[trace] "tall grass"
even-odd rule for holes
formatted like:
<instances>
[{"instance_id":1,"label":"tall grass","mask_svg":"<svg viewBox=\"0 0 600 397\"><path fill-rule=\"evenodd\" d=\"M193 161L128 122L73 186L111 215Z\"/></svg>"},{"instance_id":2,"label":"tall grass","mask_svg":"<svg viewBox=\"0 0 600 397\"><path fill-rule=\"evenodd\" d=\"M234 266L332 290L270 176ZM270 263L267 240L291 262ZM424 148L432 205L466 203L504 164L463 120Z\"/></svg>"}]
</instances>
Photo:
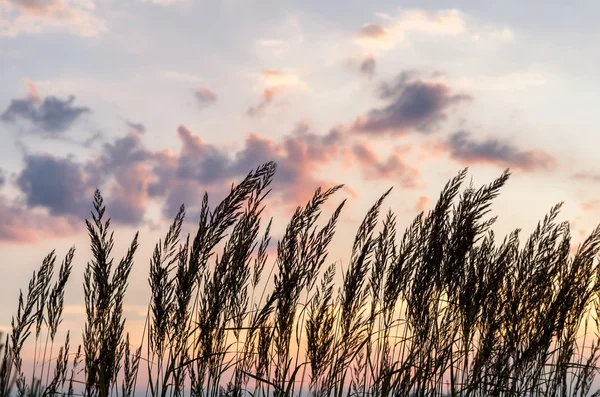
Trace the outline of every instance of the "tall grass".
<instances>
[{"instance_id":1,"label":"tall grass","mask_svg":"<svg viewBox=\"0 0 600 397\"><path fill-rule=\"evenodd\" d=\"M573 251L568 222L557 223L560 205L554 206L527 239L517 229L501 240L491 230L496 218L489 215L491 204L509 178L508 170L487 186L462 188L467 173L465 169L445 185L433 210L419 214L402 233L393 212L381 213L391 188L374 203L358 227L346 267L327 256L346 201L340 201L328 218L323 219L324 205L336 195L342 186L317 191L309 202L295 210L273 253L270 249L272 219L264 223L265 200L277 167L269 162L250 172L214 209L209 208L207 194L203 197L197 229L184 235L185 206L181 207L163 238L158 241L150 258L148 280L151 292L142 343L131 347L122 306L138 246L136 233L124 257L117 264L112 257L114 238L100 191L95 193L91 221L86 221L93 256L84 272L84 300L86 315L82 346L72 353L69 333L53 357L63 307L65 286L71 273L74 249L69 250L55 278L56 253L49 254L32 277L26 293L20 294L10 334L1 343L0 394L90 396L254 396L590 396L600 354L599 316L600 308L600 226ZM22 349L28 338L34 338L32 373L24 373Z\"/></svg>"}]
</instances>

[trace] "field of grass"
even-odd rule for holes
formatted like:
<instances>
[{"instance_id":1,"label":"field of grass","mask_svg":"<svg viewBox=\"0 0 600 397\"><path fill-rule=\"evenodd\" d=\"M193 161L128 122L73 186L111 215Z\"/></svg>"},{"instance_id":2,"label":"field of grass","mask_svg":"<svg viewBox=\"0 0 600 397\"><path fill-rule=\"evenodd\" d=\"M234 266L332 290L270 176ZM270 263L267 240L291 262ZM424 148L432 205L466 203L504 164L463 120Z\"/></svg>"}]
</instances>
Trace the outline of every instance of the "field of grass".
<instances>
[{"instance_id":1,"label":"field of grass","mask_svg":"<svg viewBox=\"0 0 600 397\"><path fill-rule=\"evenodd\" d=\"M269 255L271 221L263 219L264 200L277 167L269 162L252 171L212 210L205 195L196 234L184 236L181 232L185 213L183 205L153 253L148 278L151 290L142 346L130 346L123 313L123 302L137 247L136 235L123 259L112 259L113 236L100 192L94 196L92 220L86 221L93 258L87 265L83 282L86 314L82 345L74 348L68 339L59 342L55 336L61 323L64 290L71 273L74 250L69 251L59 266L54 252L48 255L19 299L10 334L3 337L0 373L0 395L45 396L54 395L179 397L184 396L524 396L590 396L599 356L600 226L576 249L572 247L568 223L556 222L560 206L553 207L529 237L522 237L518 229L501 240L493 234L489 207L509 177L508 171L488 185L478 188L463 185L466 169L446 184L431 212L418 215L409 226L400 230L393 213L380 213L389 190L369 209L358 229L346 267L327 259L328 249L345 204L341 201L329 218L322 219L321 208L340 187L316 191L311 201L296 209L276 247L276 255ZM35 355L32 373L23 370L22 350L25 343L34 344Z\"/></svg>"}]
</instances>

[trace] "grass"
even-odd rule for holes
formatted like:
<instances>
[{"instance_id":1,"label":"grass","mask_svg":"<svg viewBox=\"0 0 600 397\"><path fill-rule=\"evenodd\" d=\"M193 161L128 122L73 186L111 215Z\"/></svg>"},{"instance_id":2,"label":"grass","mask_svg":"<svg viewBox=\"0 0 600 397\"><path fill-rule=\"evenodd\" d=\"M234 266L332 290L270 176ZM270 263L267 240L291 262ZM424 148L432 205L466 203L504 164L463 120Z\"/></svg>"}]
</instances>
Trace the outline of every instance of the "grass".
<instances>
[{"instance_id":1,"label":"grass","mask_svg":"<svg viewBox=\"0 0 600 397\"><path fill-rule=\"evenodd\" d=\"M510 176L507 172L485 187L463 186L466 169L445 185L433 210L421 214L401 233L393 213L380 214L389 190L369 210L357 230L347 267L328 259L328 251L346 201L341 201L329 217L323 220L322 208L342 186L316 191L312 199L294 212L273 254L269 256L271 220L264 220L265 201L277 166L268 162L249 173L213 210L204 195L196 232L183 236L185 209L182 205L164 237L157 242L151 258L148 277L151 293L141 346L131 346L122 307L138 245L136 233L124 257L117 262L112 256L114 237L101 193L95 193L91 220L86 221L93 257L84 270L84 300L86 315L82 345L72 352L69 333L62 344L56 338L63 308L65 286L69 281L75 250L69 250L55 275L58 260L54 251L47 256L20 297L9 335L1 339L0 395L39 396L57 395L98 397L143 395L155 397L280 396L599 396L591 391L600 355L599 315L600 307L600 226L573 252L568 222L557 223L560 205L553 207L528 238L517 229L501 240L492 231L491 205ZM25 374L21 353L25 342L34 344L33 371Z\"/></svg>"}]
</instances>

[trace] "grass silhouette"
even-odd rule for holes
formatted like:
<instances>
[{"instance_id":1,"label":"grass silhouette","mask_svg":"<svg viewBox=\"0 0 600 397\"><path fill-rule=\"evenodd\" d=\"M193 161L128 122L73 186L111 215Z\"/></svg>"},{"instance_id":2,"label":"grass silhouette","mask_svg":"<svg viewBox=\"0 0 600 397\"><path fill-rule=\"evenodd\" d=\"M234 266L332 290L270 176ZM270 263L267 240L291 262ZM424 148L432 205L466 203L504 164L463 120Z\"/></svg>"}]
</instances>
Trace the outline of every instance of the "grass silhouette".
<instances>
[{"instance_id":1,"label":"grass silhouette","mask_svg":"<svg viewBox=\"0 0 600 397\"><path fill-rule=\"evenodd\" d=\"M74 249L69 250L55 277L56 254L52 251L33 275L25 294L21 293L10 334L3 339L0 370L0 396L82 395L95 397L145 395L155 397L192 396L480 396L590 396L599 356L600 226L572 254L569 224L555 222L561 205L554 206L529 237L523 240L517 229L498 243L491 227L496 219L489 216L490 205L510 176L507 171L487 186L461 188L467 173L465 169L445 185L433 210L416 217L400 236L394 213L380 214L387 190L367 213L357 231L348 264L336 278L340 263L327 261L328 250L345 203L341 202L326 221L321 219L322 206L341 188L318 189L310 201L295 211L277 245L272 271L265 279L272 219L264 224L263 213L276 167L271 161L250 172L213 210L204 194L197 230L193 235L181 236L186 209L182 206L163 239L155 245L148 278L151 293L142 346L130 346L122 307L137 247L137 233L124 257L116 263L111 254L114 240L100 191L94 195L92 221L86 221L93 257L84 270L84 297L86 316L82 346L72 353L68 336L51 362L62 314L65 287L71 273ZM30 338L34 339L33 373L23 371L22 347ZM147 385L137 383L141 371L146 373Z\"/></svg>"}]
</instances>

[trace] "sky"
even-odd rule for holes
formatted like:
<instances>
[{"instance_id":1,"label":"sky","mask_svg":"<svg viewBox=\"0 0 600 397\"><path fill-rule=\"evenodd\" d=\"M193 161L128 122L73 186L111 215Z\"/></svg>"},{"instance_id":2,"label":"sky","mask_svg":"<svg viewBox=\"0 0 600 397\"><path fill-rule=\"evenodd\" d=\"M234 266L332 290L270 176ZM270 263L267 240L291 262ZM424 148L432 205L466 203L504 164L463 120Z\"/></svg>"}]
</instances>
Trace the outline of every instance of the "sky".
<instances>
[{"instance_id":1,"label":"sky","mask_svg":"<svg viewBox=\"0 0 600 397\"><path fill-rule=\"evenodd\" d=\"M394 189L383 208L395 211L401 229L415 216L431 208L445 182L466 166L475 186L489 183L509 167L513 175L493 207L497 234L504 235L519 227L528 233L555 203L565 201L561 219L570 221L575 243L591 232L600 219L600 166L596 160L600 137L597 131L596 107L600 102L600 53L596 48L600 32L597 21L600 5L597 1L511 1L416 1L94 0L0 0L0 253L4 261L0 281L0 327L9 324L19 293L48 251L55 249L61 258L73 244L76 248L73 278L67 291L66 327L80 327L83 268L90 256L83 219L89 217L94 189L101 188L115 227L117 258L139 229L140 242L125 311L142 323L148 298L147 275L151 250L182 202L187 208L186 232L193 232L203 192L207 191L213 205L250 170L271 159L279 163L267 214L274 216L275 239L296 206L308 200L316 188L344 184L326 211L348 198L330 257L347 261L352 234L369 206L392 185Z\"/></svg>"}]
</instances>

